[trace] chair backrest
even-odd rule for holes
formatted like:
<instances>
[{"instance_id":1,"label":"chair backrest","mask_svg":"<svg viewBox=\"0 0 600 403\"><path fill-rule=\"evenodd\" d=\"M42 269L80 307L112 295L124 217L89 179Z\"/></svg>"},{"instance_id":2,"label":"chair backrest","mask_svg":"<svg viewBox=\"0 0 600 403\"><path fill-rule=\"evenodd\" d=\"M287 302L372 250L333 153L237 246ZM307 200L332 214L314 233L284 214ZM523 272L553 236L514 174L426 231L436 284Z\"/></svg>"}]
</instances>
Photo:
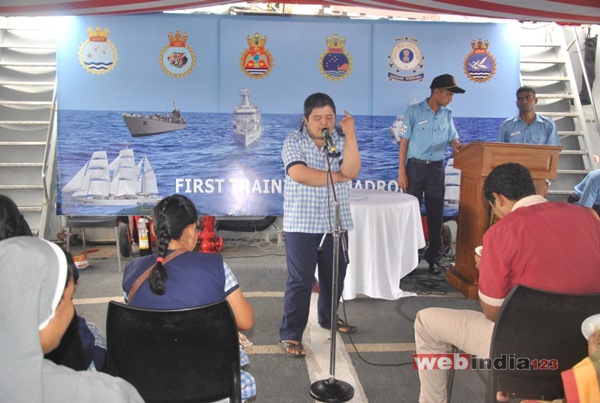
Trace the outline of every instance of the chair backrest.
<instances>
[{"instance_id":1,"label":"chair backrest","mask_svg":"<svg viewBox=\"0 0 600 403\"><path fill-rule=\"evenodd\" d=\"M228 303L224 301L205 306L178 310L157 310L137 308L111 301L108 307L106 328L107 334L108 370L110 374L124 378L135 386L146 402L210 402L229 398L229 402L241 402L240 367L239 342L236 322Z\"/></svg>"},{"instance_id":2,"label":"chair backrest","mask_svg":"<svg viewBox=\"0 0 600 403\"><path fill-rule=\"evenodd\" d=\"M581 325L584 319L600 311L600 293L592 294L563 294L543 291L519 285L511 291L501 309L495 324L490 352L491 360L497 359L499 364L506 362L507 369L491 369L488 386L488 401L495 402L496 391L503 391L520 398L551 400L565 396L560 372L568 369L587 356L587 343L581 332ZM528 364L530 369L524 369Z\"/></svg>"},{"instance_id":3,"label":"chair backrest","mask_svg":"<svg viewBox=\"0 0 600 403\"><path fill-rule=\"evenodd\" d=\"M50 360L59 365L63 365L78 371L85 370L87 369L82 342L75 317L71 321L57 348L45 355L45 358Z\"/></svg>"}]
</instances>

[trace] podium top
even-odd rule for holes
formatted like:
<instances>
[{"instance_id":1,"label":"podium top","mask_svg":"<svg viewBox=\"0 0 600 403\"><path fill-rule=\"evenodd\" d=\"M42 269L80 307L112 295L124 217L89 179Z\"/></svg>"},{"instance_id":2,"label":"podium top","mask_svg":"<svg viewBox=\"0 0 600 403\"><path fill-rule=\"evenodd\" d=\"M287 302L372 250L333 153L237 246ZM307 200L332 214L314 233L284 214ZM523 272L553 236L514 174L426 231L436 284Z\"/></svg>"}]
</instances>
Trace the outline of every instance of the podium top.
<instances>
[{"instance_id":1,"label":"podium top","mask_svg":"<svg viewBox=\"0 0 600 403\"><path fill-rule=\"evenodd\" d=\"M533 179L555 179L557 174L559 152L562 150L562 146L518 144L495 142L473 142L466 145L461 148L460 152L454 155L454 167L464 172L483 176L487 176L494 167L509 162L519 163L529 169Z\"/></svg>"}]
</instances>

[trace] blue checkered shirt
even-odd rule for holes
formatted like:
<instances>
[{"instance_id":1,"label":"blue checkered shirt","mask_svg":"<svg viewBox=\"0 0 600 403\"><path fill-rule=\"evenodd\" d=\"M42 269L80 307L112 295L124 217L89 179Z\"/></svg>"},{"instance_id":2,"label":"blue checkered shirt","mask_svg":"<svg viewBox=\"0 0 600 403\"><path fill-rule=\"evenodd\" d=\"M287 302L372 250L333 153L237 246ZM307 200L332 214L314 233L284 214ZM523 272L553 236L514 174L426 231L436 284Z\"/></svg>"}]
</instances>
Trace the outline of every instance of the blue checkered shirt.
<instances>
[{"instance_id":1,"label":"blue checkered shirt","mask_svg":"<svg viewBox=\"0 0 600 403\"><path fill-rule=\"evenodd\" d=\"M287 173L288 169L295 164L303 164L311 168L327 171L328 167L325 152L325 146L318 148L303 126L303 130L294 132L285 139L282 150L282 158L286 173L285 177L283 231L291 232L311 233L315 234L327 232L335 227L334 199L331 186L307 186L294 181ZM343 229L349 230L353 228L349 202L349 193L351 181L341 183L335 183L335 190L340 209L341 225ZM345 137L334 130L332 136L336 151L331 161L331 168L333 172L340 171L345 142Z\"/></svg>"},{"instance_id":2,"label":"blue checkered shirt","mask_svg":"<svg viewBox=\"0 0 600 403\"><path fill-rule=\"evenodd\" d=\"M257 393L255 380L251 374L241 369L241 388L242 400L246 400L256 396ZM228 265L224 262L225 281L225 285L224 289L226 294L228 295L239 287L237 280ZM240 365L243 366L249 364L249 360L246 352L240 345Z\"/></svg>"},{"instance_id":3,"label":"blue checkered shirt","mask_svg":"<svg viewBox=\"0 0 600 403\"><path fill-rule=\"evenodd\" d=\"M223 264L224 268L225 278L225 283L224 290L226 295L228 295L232 292L239 287L237 280L234 275L229 266L224 262Z\"/></svg>"}]
</instances>

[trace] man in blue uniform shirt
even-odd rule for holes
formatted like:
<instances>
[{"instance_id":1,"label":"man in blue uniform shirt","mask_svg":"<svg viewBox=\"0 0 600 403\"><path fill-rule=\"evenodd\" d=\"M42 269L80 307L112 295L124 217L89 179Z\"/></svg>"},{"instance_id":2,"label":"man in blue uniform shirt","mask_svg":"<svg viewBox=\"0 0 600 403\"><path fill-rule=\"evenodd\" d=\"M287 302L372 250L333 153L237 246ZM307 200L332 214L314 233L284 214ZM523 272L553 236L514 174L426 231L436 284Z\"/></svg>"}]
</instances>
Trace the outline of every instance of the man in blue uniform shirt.
<instances>
[{"instance_id":1,"label":"man in blue uniform shirt","mask_svg":"<svg viewBox=\"0 0 600 403\"><path fill-rule=\"evenodd\" d=\"M420 203L424 194L428 229L429 246L426 251L424 257L429 264L429 273L438 275L443 271L440 262L443 244L442 240L445 182L444 153L448 144L458 153L461 145L452 117L452 112L447 106L452 100L454 94L466 92L458 87L453 76L449 74L444 74L434 78L430 86L431 94L425 101L409 106L404 115L404 120L401 128L399 154L399 171L398 184L402 190L418 198Z\"/></svg>"},{"instance_id":2,"label":"man in blue uniform shirt","mask_svg":"<svg viewBox=\"0 0 600 403\"><path fill-rule=\"evenodd\" d=\"M556 126L553 120L547 117L539 115L535 111L535 106L538 101L535 90L532 87L524 86L518 89L516 93L517 100L516 104L519 111L519 115L505 120L502 125L499 131L498 142L544 145L561 145L558 136Z\"/></svg>"},{"instance_id":3,"label":"man in blue uniform shirt","mask_svg":"<svg viewBox=\"0 0 600 403\"><path fill-rule=\"evenodd\" d=\"M593 210L600 216L600 169L596 169L588 173L583 180L574 187L575 196L569 196L568 201L571 203L576 203Z\"/></svg>"},{"instance_id":4,"label":"man in blue uniform shirt","mask_svg":"<svg viewBox=\"0 0 600 403\"><path fill-rule=\"evenodd\" d=\"M517 99L516 104L519 111L519 115L505 120L499 129L498 142L543 145L550 145L561 146L558 136L556 126L553 120L547 117L536 114L535 107L538 101L535 90L531 87L527 86L522 86L517 90L516 95ZM545 185L537 190L538 194L546 196L550 182L547 179Z\"/></svg>"}]
</instances>

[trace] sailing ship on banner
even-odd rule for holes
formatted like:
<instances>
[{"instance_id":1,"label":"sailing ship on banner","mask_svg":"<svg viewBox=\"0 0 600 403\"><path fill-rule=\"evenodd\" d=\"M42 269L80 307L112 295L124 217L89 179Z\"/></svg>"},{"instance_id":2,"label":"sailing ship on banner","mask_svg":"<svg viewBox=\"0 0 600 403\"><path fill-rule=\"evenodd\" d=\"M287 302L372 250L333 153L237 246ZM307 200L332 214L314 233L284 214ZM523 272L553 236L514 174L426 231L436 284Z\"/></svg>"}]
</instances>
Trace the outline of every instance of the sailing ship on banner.
<instances>
[{"instance_id":1,"label":"sailing ship on banner","mask_svg":"<svg viewBox=\"0 0 600 403\"><path fill-rule=\"evenodd\" d=\"M72 193L72 197L82 204L109 206L157 204L160 199L157 183L157 179L153 169L146 155L136 165L133 149L122 149L117 157L109 165L106 151L95 151L90 159L62 189L62 193Z\"/></svg>"}]
</instances>

